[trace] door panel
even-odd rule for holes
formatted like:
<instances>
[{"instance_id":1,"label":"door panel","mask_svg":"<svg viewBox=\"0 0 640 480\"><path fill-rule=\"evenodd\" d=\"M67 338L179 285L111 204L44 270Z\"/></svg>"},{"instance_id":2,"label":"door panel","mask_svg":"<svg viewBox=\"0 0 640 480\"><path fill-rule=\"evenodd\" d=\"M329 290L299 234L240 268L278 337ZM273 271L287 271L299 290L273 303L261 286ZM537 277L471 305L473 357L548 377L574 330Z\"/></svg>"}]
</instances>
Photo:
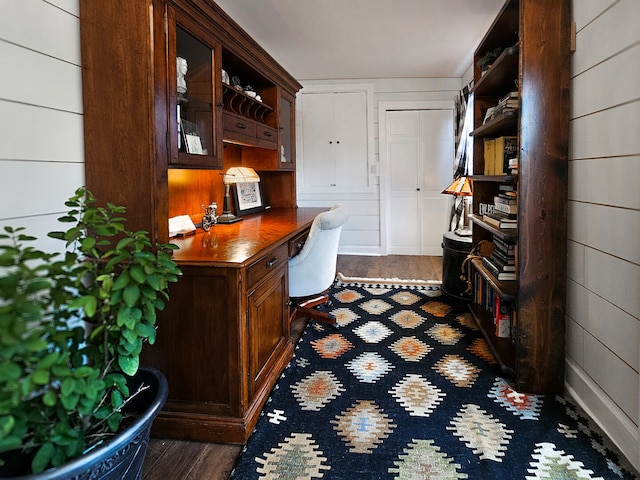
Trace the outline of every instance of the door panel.
<instances>
[{"instance_id":1,"label":"door panel","mask_svg":"<svg viewBox=\"0 0 640 480\"><path fill-rule=\"evenodd\" d=\"M453 123L451 110L403 110L387 112L387 153L389 166L387 232L388 254L427 255L441 255L442 234L446 229L449 199L440 193L451 181L453 164Z\"/></svg>"}]
</instances>

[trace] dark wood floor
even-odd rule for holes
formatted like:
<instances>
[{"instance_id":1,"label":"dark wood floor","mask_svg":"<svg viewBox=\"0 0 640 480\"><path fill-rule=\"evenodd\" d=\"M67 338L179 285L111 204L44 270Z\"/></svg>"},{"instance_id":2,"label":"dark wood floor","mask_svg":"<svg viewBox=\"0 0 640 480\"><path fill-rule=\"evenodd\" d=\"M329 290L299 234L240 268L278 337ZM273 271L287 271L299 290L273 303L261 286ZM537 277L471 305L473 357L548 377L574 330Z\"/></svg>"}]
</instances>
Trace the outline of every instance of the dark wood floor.
<instances>
[{"instance_id":1,"label":"dark wood floor","mask_svg":"<svg viewBox=\"0 0 640 480\"><path fill-rule=\"evenodd\" d=\"M242 446L163 439L151 439L147 456L144 466L143 480L227 480L237 457L241 450ZM404 256L394 255L378 257L374 256L348 256L338 255L337 271L348 277L417 279L428 280L442 280L442 257L414 256ZM294 335L298 338L304 325L299 324L294 326Z\"/></svg>"}]
</instances>

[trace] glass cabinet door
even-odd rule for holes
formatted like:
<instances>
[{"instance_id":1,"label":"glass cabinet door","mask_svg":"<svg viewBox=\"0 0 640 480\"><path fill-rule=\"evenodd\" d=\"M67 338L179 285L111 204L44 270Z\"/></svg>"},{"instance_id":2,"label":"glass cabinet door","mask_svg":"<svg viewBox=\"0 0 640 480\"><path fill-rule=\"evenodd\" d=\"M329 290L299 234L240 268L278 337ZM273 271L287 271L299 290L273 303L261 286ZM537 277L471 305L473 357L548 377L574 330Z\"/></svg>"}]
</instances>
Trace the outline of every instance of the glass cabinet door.
<instances>
[{"instance_id":1,"label":"glass cabinet door","mask_svg":"<svg viewBox=\"0 0 640 480\"><path fill-rule=\"evenodd\" d=\"M177 145L177 156L175 147L171 157L171 163L182 166L221 168L222 162L217 141L217 130L218 110L216 97L217 85L215 78L219 68L216 68L216 48L208 45L180 26L176 24L175 39L175 82L170 97L176 100L171 104L175 105L175 126L171 128L172 144Z\"/></svg>"},{"instance_id":2,"label":"glass cabinet door","mask_svg":"<svg viewBox=\"0 0 640 480\"><path fill-rule=\"evenodd\" d=\"M295 145L294 120L293 111L294 107L293 100L285 96L281 96L280 101L280 110L279 114L280 122L280 162L279 169L284 170L295 169Z\"/></svg>"}]
</instances>

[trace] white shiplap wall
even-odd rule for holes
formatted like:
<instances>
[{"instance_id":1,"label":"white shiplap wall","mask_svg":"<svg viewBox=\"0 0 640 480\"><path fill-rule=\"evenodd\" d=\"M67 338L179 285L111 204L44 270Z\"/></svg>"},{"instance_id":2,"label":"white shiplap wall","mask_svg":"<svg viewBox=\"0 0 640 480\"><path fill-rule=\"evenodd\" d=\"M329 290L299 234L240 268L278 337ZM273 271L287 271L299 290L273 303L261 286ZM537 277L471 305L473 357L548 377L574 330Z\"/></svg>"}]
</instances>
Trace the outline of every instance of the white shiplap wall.
<instances>
[{"instance_id":1,"label":"white shiplap wall","mask_svg":"<svg viewBox=\"0 0 640 480\"><path fill-rule=\"evenodd\" d=\"M0 54L4 67L0 80L0 226L8 225L27 227L29 233L40 238L38 247L49 250L59 249L59 242L46 238L46 232L61 228L56 220L65 209L64 202L84 180L82 105L78 0L22 0L0 2Z\"/></svg>"},{"instance_id":2,"label":"white shiplap wall","mask_svg":"<svg viewBox=\"0 0 640 480\"><path fill-rule=\"evenodd\" d=\"M640 410L640 248L640 190L637 185L640 173L640 92L637 85L640 74L640 31L637 20L640 16L640 3L636 0L573 0L572 5L577 34L571 69L571 91L569 217L569 242L567 325L567 387L614 440L636 467L640 467L640 453L638 429Z\"/></svg>"},{"instance_id":3,"label":"white shiplap wall","mask_svg":"<svg viewBox=\"0 0 640 480\"><path fill-rule=\"evenodd\" d=\"M411 78L409 79L364 79L315 81L311 80L302 81L303 86L319 85L324 86L330 85L369 84L373 85L374 124L373 128L374 160L374 170L379 173L379 117L378 106L380 102L406 102L409 106L412 102L437 101L450 102L452 109L454 96L458 93L461 83L459 78ZM364 194L344 194L328 196L319 195L313 200L306 199L297 201L299 206L315 206L328 207L337 202L346 205L350 213L350 217L342 232L339 253L348 254L380 255L382 249L380 215L380 198L379 179L376 178L376 193ZM298 148L298 156L302 149Z\"/></svg>"}]
</instances>

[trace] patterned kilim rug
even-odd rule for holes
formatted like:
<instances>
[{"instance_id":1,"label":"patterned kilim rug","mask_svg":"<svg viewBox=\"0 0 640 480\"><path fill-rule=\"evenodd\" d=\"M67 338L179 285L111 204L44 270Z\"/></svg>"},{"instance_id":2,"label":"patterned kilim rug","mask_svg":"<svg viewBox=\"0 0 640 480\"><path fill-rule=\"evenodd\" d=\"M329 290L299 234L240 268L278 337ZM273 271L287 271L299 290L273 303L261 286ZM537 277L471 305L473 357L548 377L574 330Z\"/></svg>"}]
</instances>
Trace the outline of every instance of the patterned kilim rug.
<instances>
[{"instance_id":1,"label":"patterned kilim rug","mask_svg":"<svg viewBox=\"0 0 640 480\"><path fill-rule=\"evenodd\" d=\"M293 358L276 385L252 435L239 458L230 478L237 480L263 479L284 480L323 479L357 480L390 479L501 479L636 479L636 473L587 416L568 396L534 396L515 392L503 378L464 304L453 304L440 294L439 286L425 282L370 283L345 281L341 276L331 288L333 305L329 309L338 318L339 329L309 321Z\"/></svg>"}]
</instances>

